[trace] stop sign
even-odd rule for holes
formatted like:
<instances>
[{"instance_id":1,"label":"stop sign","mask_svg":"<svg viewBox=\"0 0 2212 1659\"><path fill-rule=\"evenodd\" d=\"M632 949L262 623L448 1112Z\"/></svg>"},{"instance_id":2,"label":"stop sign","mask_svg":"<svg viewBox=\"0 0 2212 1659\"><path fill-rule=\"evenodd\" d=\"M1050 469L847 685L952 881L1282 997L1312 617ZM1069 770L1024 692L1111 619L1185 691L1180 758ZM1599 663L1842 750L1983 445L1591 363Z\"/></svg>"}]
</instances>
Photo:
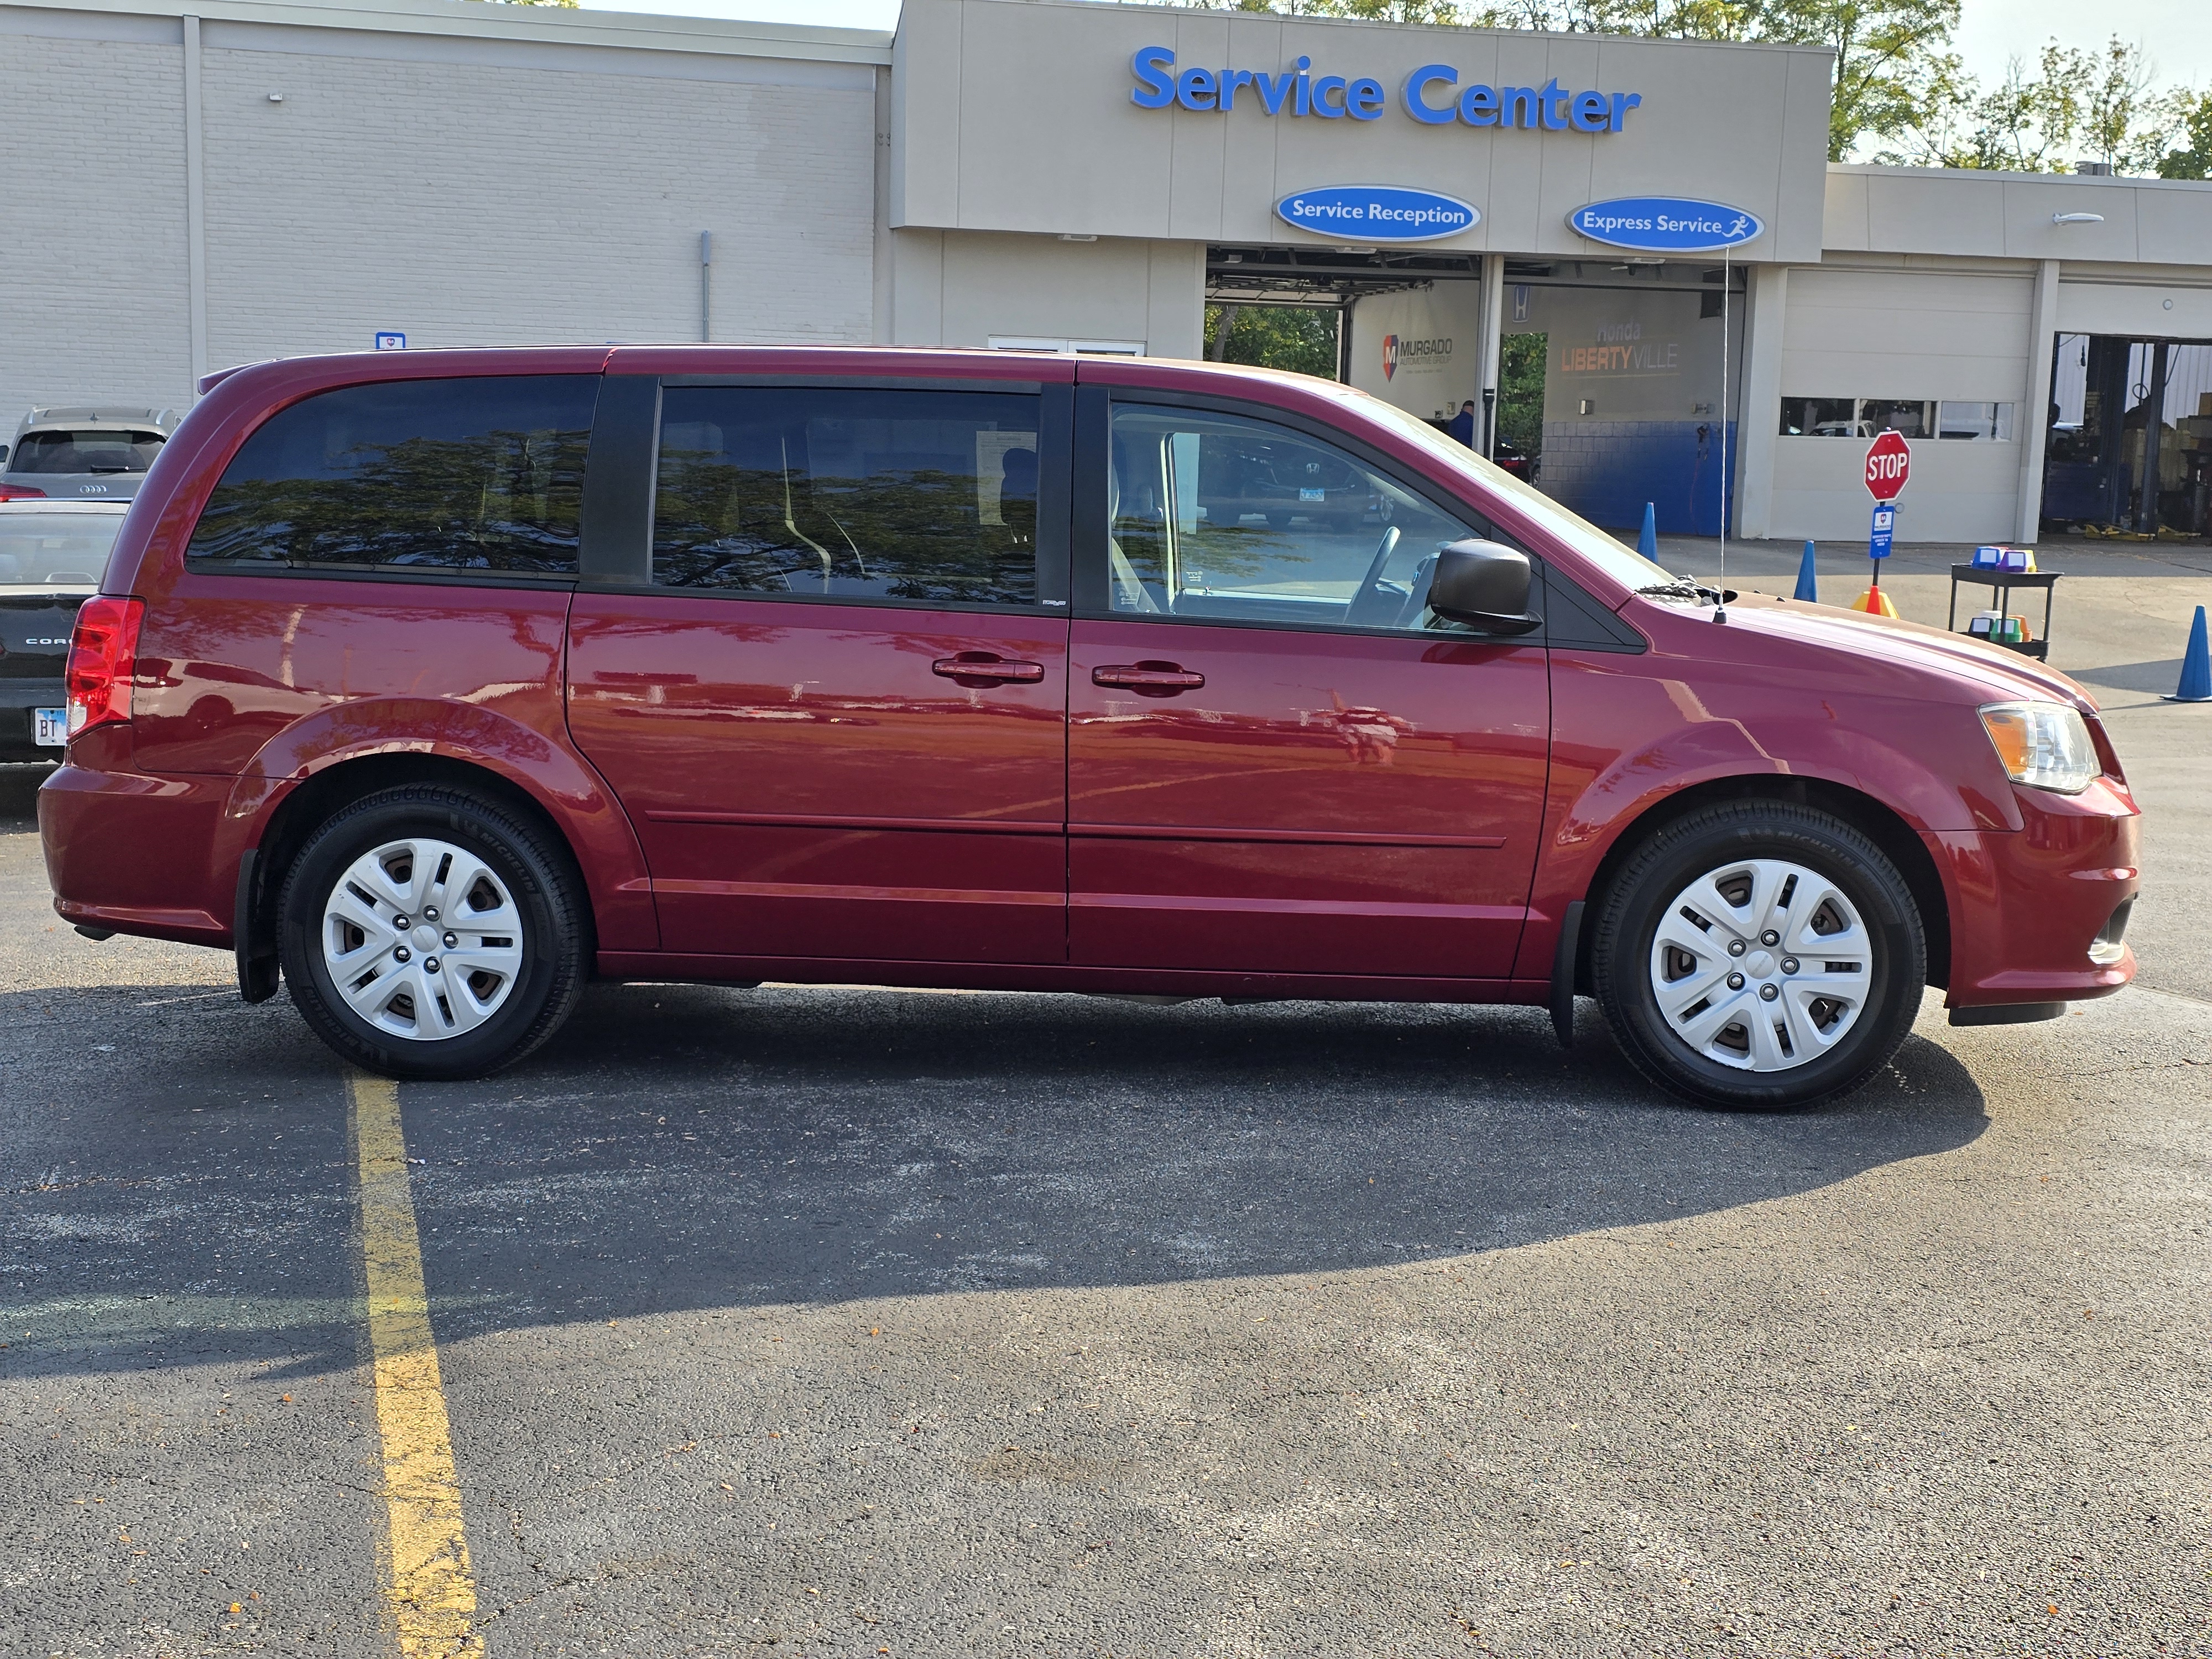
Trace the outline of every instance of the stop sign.
<instances>
[{"instance_id":1,"label":"stop sign","mask_svg":"<svg viewBox=\"0 0 2212 1659\"><path fill-rule=\"evenodd\" d=\"M1864 479L1867 487L1877 501L1895 501L1910 478L1911 453L1905 438L1893 429L1882 431L1872 443L1866 459Z\"/></svg>"}]
</instances>

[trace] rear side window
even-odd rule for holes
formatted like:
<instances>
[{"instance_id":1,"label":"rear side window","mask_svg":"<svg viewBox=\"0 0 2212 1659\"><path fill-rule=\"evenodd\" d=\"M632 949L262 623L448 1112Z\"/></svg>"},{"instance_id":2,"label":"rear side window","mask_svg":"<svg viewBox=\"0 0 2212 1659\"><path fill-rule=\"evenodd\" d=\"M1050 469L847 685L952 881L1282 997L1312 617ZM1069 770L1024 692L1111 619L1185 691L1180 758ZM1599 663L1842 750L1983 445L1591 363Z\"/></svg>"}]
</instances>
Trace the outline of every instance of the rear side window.
<instances>
[{"instance_id":1,"label":"rear side window","mask_svg":"<svg viewBox=\"0 0 2212 1659\"><path fill-rule=\"evenodd\" d=\"M865 389L669 387L663 398L654 520L653 581L663 586L879 601L1027 605L1036 603L1039 398L1034 394Z\"/></svg>"},{"instance_id":2,"label":"rear side window","mask_svg":"<svg viewBox=\"0 0 2212 1659\"><path fill-rule=\"evenodd\" d=\"M378 383L322 392L277 413L252 434L224 472L196 527L187 556L315 567L417 568L554 574L576 574L583 479L598 376L467 377Z\"/></svg>"}]
</instances>

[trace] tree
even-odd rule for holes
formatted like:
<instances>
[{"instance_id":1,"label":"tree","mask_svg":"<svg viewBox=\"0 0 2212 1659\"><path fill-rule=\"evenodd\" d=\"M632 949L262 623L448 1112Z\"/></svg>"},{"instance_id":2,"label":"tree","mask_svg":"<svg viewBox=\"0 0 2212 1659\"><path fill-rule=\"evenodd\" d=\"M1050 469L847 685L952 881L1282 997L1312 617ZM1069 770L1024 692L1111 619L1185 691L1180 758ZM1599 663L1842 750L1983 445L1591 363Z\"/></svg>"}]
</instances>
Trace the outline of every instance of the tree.
<instances>
[{"instance_id":1,"label":"tree","mask_svg":"<svg viewBox=\"0 0 2212 1659\"><path fill-rule=\"evenodd\" d=\"M2117 171L2138 172L2152 170L2165 152L2164 101L2152 95L2153 70L2141 45L2128 45L2114 36L2101 57L2078 52L2067 53L2069 70L2083 81L2081 147L2085 158L2105 161Z\"/></svg>"},{"instance_id":2,"label":"tree","mask_svg":"<svg viewBox=\"0 0 2212 1659\"><path fill-rule=\"evenodd\" d=\"M2212 177L2212 89L2199 93L2180 92L2173 95L2171 102L2172 125L2179 140L2185 141L2184 147L2172 149L2157 164L2158 175L2168 179L2204 179Z\"/></svg>"},{"instance_id":3,"label":"tree","mask_svg":"<svg viewBox=\"0 0 2212 1659\"><path fill-rule=\"evenodd\" d=\"M1985 94L1957 63L1934 88L1903 137L1903 149L1883 150L1875 159L1881 163L2025 172L2060 171L2067 165L2065 153L2082 120L2078 76L2070 71L2066 55L2053 41L2041 53L2039 74L2031 77L2019 58L2010 59L2002 82Z\"/></svg>"},{"instance_id":4,"label":"tree","mask_svg":"<svg viewBox=\"0 0 2212 1659\"><path fill-rule=\"evenodd\" d=\"M1165 4L1182 3L1202 9L1419 24L1455 25L1466 21L1462 15L1465 8L1451 0L1164 0Z\"/></svg>"},{"instance_id":5,"label":"tree","mask_svg":"<svg viewBox=\"0 0 2212 1659\"><path fill-rule=\"evenodd\" d=\"M1251 305L1209 305L1206 313L1206 356L1214 361L1285 370L1334 380L1337 375L1339 313L1333 307Z\"/></svg>"},{"instance_id":6,"label":"tree","mask_svg":"<svg viewBox=\"0 0 2212 1659\"><path fill-rule=\"evenodd\" d=\"M1929 106L1960 74L1958 59L1946 50L1960 16L1960 0L1765 0L1759 27L1745 38L1826 45L1837 52L1832 91L1829 160L1840 162L1867 137L1893 138L1910 131Z\"/></svg>"},{"instance_id":7,"label":"tree","mask_svg":"<svg viewBox=\"0 0 2212 1659\"><path fill-rule=\"evenodd\" d=\"M1492 28L1817 45L1834 52L1828 159L1839 161L1880 143L1873 159L1884 163L2021 171L2063 171L2080 160L2103 161L2118 172L2202 178L2212 168L2212 93L2154 94L2153 67L2142 46L2112 39L2101 52L2063 48L2053 40L2040 52L2033 70L2015 58L1999 83L1984 90L1949 49L1962 0L1178 0L1201 8ZM2187 143L2177 149L2168 141L2176 132Z\"/></svg>"},{"instance_id":8,"label":"tree","mask_svg":"<svg viewBox=\"0 0 2212 1659\"><path fill-rule=\"evenodd\" d=\"M1842 160L1864 137L1901 137L1922 118L1926 98L1957 65L1943 53L1959 21L1961 0L1184 0L1202 8L1495 28L1620 33L1648 37L1785 42L1827 46L1837 53L1831 120L1830 160Z\"/></svg>"},{"instance_id":9,"label":"tree","mask_svg":"<svg viewBox=\"0 0 2212 1659\"><path fill-rule=\"evenodd\" d=\"M2018 57L2010 60L2003 82L1980 100L1973 155L1963 165L2025 172L2063 171L2066 166L2065 153L2081 126L2083 113L2078 61L2082 54L2063 52L2053 40L2040 52L2040 75L2028 79Z\"/></svg>"},{"instance_id":10,"label":"tree","mask_svg":"<svg viewBox=\"0 0 2212 1659\"><path fill-rule=\"evenodd\" d=\"M1506 335L1501 340L1497 422L1498 435L1532 459L1541 456L1547 335L1541 332Z\"/></svg>"},{"instance_id":11,"label":"tree","mask_svg":"<svg viewBox=\"0 0 2212 1659\"><path fill-rule=\"evenodd\" d=\"M1901 150L1884 151L1875 159L1886 162L2030 172L2063 172L2081 160L2101 162L2118 173L2141 173L2157 170L2167 153L2169 132L2186 125L2190 109L2187 95L2159 97L2152 93L2153 70L2142 47L2113 38L2100 52L2063 48L2054 40L2045 46L2032 76L2018 58L2011 61L2002 81L1985 93L1963 74L1951 79L1914 124Z\"/></svg>"}]
</instances>

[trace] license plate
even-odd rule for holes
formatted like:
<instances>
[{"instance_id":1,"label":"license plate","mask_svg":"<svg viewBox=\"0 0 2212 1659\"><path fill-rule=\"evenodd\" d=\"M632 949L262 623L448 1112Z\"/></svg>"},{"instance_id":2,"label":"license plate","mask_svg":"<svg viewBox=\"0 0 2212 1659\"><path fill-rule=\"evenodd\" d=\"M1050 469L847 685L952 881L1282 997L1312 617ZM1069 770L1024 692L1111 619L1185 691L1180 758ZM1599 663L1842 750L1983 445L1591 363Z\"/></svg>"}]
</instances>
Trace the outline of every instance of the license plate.
<instances>
[{"instance_id":1,"label":"license plate","mask_svg":"<svg viewBox=\"0 0 2212 1659\"><path fill-rule=\"evenodd\" d=\"M35 745L61 747L65 745L67 738L67 708L37 708L33 710L33 741Z\"/></svg>"},{"instance_id":2,"label":"license plate","mask_svg":"<svg viewBox=\"0 0 2212 1659\"><path fill-rule=\"evenodd\" d=\"M1324 489L1302 487L1298 491L1300 502L1323 502L1326 498L1326 492Z\"/></svg>"}]
</instances>

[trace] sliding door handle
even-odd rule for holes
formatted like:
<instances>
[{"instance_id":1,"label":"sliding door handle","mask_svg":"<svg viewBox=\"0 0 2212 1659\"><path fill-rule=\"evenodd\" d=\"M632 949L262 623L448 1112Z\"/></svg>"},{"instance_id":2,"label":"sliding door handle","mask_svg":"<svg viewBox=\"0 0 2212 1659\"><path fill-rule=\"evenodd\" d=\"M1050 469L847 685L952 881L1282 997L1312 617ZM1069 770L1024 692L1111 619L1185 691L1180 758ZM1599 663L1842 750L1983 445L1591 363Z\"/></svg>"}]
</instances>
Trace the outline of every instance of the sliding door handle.
<instances>
[{"instance_id":1,"label":"sliding door handle","mask_svg":"<svg viewBox=\"0 0 2212 1659\"><path fill-rule=\"evenodd\" d=\"M1094 684L1103 687L1133 690L1142 695L1162 696L1204 687L1206 681L1203 674L1169 661L1147 660L1128 665L1108 665L1095 668L1091 675Z\"/></svg>"},{"instance_id":2,"label":"sliding door handle","mask_svg":"<svg viewBox=\"0 0 2212 1659\"><path fill-rule=\"evenodd\" d=\"M1005 659L988 652L969 652L933 662L933 673L972 688L1006 683L1036 684L1044 680L1043 665L1029 661Z\"/></svg>"}]
</instances>

